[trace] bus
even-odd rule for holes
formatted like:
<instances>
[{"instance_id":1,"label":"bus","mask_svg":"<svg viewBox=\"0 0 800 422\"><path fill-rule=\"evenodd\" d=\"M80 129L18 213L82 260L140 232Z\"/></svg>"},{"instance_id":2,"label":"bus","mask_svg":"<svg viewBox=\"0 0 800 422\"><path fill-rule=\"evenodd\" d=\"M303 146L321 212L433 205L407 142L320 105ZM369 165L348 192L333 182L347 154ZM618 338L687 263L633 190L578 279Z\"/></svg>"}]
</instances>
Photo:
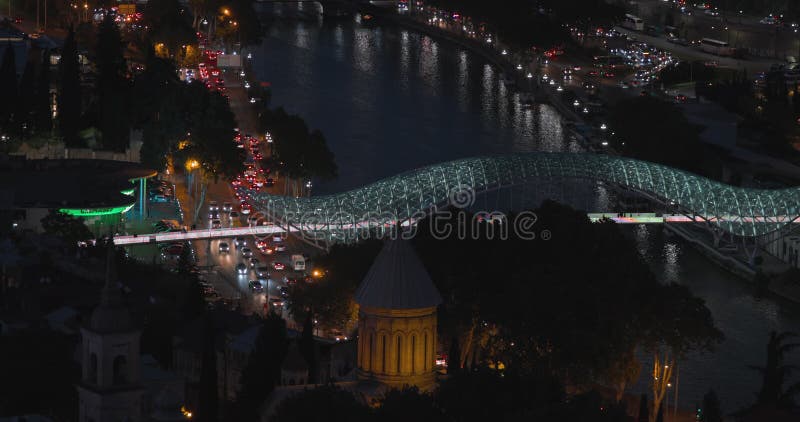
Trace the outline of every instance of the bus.
<instances>
[{"instance_id":1,"label":"bus","mask_svg":"<svg viewBox=\"0 0 800 422\"><path fill-rule=\"evenodd\" d=\"M644 21L640 18L630 14L626 14L622 26L629 29L637 31L644 31Z\"/></svg>"},{"instance_id":2,"label":"bus","mask_svg":"<svg viewBox=\"0 0 800 422\"><path fill-rule=\"evenodd\" d=\"M712 39L708 38L703 38L700 42L700 49L705 52L721 56L731 56L733 53L733 48L731 48L727 42Z\"/></svg>"}]
</instances>

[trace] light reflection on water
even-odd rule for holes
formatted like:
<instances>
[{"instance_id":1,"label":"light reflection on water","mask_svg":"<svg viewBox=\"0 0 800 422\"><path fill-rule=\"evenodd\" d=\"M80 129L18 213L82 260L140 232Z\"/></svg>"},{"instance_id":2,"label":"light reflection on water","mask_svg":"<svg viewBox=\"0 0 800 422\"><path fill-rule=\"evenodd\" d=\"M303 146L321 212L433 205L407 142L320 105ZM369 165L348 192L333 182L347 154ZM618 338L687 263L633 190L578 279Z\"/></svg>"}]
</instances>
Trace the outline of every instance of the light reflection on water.
<instances>
[{"instance_id":1,"label":"light reflection on water","mask_svg":"<svg viewBox=\"0 0 800 422\"><path fill-rule=\"evenodd\" d=\"M410 31L393 27L368 27L346 20L329 23L319 20L303 21L277 20L271 23L264 43L255 52L254 62L258 78L272 83L272 106L281 105L289 111L303 115L310 127L322 130L336 156L340 174L338 180L328 183L315 183L315 194L340 191L424 165L475 155L539 150L552 151L573 150L575 144L565 140L558 113L548 105L537 105L528 110L521 108L517 99L499 80L499 73L482 59L456 46ZM291 6L280 6L285 13Z\"/></svg>"}]
</instances>

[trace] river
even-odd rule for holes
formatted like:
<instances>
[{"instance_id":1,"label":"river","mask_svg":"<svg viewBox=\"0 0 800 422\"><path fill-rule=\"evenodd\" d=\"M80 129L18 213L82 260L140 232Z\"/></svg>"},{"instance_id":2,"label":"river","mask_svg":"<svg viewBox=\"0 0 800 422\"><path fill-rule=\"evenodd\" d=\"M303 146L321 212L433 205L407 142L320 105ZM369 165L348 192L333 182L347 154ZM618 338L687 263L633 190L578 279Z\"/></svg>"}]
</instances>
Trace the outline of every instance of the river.
<instances>
[{"instance_id":1,"label":"river","mask_svg":"<svg viewBox=\"0 0 800 422\"><path fill-rule=\"evenodd\" d=\"M272 107L281 106L304 117L312 128L323 130L340 169L338 180L313 187L315 195L341 191L427 164L483 154L536 151L580 151L578 143L562 130L560 115L550 106L540 104L529 110L520 107L513 94L500 81L498 72L481 57L451 44L391 25L364 26L355 19L324 22L320 19L273 19L262 45L252 50L256 77L272 84ZM752 402L760 386L760 375L746 365L760 365L765 359L765 347L769 330L800 329L799 307L769 298L756 298L749 285L710 262L686 244L664 236L658 226L629 227L640 250L663 280L687 284L695 294L705 299L726 339L713 353L689 357L680 364L679 407L691 408L710 387L716 389L728 413ZM271 12L278 15L296 15L298 5L275 5ZM642 391L649 369L643 366L641 380L633 391ZM604 192L595 190L595 202L604 202Z\"/></svg>"}]
</instances>

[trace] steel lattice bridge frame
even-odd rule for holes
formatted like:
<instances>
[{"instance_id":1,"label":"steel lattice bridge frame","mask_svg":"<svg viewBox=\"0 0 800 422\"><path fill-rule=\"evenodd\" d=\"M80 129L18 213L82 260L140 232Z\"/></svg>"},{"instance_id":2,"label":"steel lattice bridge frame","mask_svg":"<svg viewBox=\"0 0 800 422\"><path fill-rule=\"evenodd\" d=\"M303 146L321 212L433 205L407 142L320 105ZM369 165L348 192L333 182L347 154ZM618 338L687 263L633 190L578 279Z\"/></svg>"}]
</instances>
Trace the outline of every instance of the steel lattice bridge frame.
<instances>
[{"instance_id":1,"label":"steel lattice bridge frame","mask_svg":"<svg viewBox=\"0 0 800 422\"><path fill-rule=\"evenodd\" d=\"M702 222L719 231L746 238L760 236L780 230L800 217L800 188L769 190L735 187L667 166L639 160L608 155L587 153L552 153L536 152L463 159L429 166L396 175L350 191L325 196L296 198L249 191L254 208L285 231L300 232L305 239L317 244L350 243L358 241L365 232L379 228L411 223L463 195L471 195L555 179L584 179L614 184L639 193L687 216L691 221Z\"/></svg>"}]
</instances>

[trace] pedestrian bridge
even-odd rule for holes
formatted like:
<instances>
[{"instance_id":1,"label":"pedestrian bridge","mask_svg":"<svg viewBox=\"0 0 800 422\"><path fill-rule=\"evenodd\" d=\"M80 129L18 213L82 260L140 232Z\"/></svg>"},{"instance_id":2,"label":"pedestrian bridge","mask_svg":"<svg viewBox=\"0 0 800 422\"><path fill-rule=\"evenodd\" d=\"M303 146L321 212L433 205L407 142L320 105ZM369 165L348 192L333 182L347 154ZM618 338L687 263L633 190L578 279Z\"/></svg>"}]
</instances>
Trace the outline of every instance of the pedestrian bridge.
<instances>
[{"instance_id":1,"label":"pedestrian bridge","mask_svg":"<svg viewBox=\"0 0 800 422\"><path fill-rule=\"evenodd\" d=\"M450 205L468 205L475 195L516 186L541 184L556 179L581 179L591 182L600 181L637 192L684 216L681 222L702 222L736 236L753 237L777 231L800 217L800 188L769 190L736 187L717 182L685 171L654 163L611 155L587 153L553 153L535 152L488 157L469 158L429 166L396 175L350 191L326 196L295 198L262 193L251 192L254 207L278 226L295 228L327 243L350 242L358 239L359 231L421 218L439 207Z\"/></svg>"},{"instance_id":2,"label":"pedestrian bridge","mask_svg":"<svg viewBox=\"0 0 800 422\"><path fill-rule=\"evenodd\" d=\"M543 184L559 179L581 179L591 183L599 181L634 191L674 211L666 214L589 214L590 219L609 218L619 223L703 223L727 233L743 237L756 237L779 230L791 223L797 223L800 215L800 188L768 190L735 187L667 166L623 157L586 153L547 153L538 152L489 157L469 158L424 167L381 180L347 192L325 196L296 198L249 191L254 208L269 225L146 235L114 237L117 245L254 235L261 236L282 232L301 232L304 238L328 245L341 242L350 243L361 239L369 231L401 224L410 224L438 209L449 206L468 207L478 194L519 186Z\"/></svg>"}]
</instances>

